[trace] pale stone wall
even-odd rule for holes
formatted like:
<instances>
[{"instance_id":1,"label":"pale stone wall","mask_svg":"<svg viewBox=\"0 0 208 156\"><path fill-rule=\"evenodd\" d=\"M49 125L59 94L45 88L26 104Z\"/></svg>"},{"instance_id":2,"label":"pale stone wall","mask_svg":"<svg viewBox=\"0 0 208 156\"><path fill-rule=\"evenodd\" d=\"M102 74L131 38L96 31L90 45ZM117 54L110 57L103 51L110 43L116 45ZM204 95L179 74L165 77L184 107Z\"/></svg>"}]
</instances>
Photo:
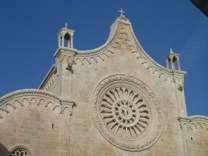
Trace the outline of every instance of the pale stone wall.
<instances>
[{"instance_id":1,"label":"pale stone wall","mask_svg":"<svg viewBox=\"0 0 208 156\"><path fill-rule=\"evenodd\" d=\"M75 33L66 27L58 33L63 35L59 38L59 47L55 54L55 63L49 71L38 89L42 90L23 90L8 94L0 99L0 156L3 152L7 153L17 146L27 149L32 155L47 156L47 155L76 156L153 156L157 155L162 156L181 156L198 155L205 156L208 151L206 147L208 145L207 134L207 117L187 117L186 106L183 87L185 72L164 68L153 60L143 49L135 37L131 24L128 19L121 15L112 26L110 35L106 43L102 46L96 49L87 51L79 51L73 48L73 42L69 37L67 41L71 45L64 48L62 44L64 36L67 32ZM73 99L76 103L72 101L69 99Z\"/></svg>"},{"instance_id":2,"label":"pale stone wall","mask_svg":"<svg viewBox=\"0 0 208 156\"><path fill-rule=\"evenodd\" d=\"M160 75L159 71L154 71L153 66L152 69L148 69L149 63L142 60L142 50L138 48L131 35L128 26L120 24L114 39L108 47L99 53L100 57L97 55L90 55L90 52L82 52L87 53L84 57L81 53L74 56L75 63L72 67L74 72L72 73L63 68L63 76L71 80L72 81L71 85L67 84L63 92L65 97L71 96L71 98L75 100L77 104L71 119L71 147L70 154L73 156L89 155L104 156L121 155L125 156L143 155L168 155L179 156L184 155L184 150L180 126L176 119L181 115L181 108L185 107L183 91L178 90L177 85L183 83L183 76L182 80L177 78L177 75L173 81L173 74L165 78L165 75ZM123 150L109 143L99 131L92 117L92 113L93 95L97 87L102 80L110 76L119 74L123 74L135 77L151 88L151 89L158 99L161 110L163 127L161 136L155 144L146 150L135 152L131 152L127 150ZM63 66L67 67L67 60L62 59ZM187 110L182 110L185 115ZM179 107L178 104L179 103L184 106ZM69 86L73 86L72 90ZM176 93L180 95L176 97Z\"/></svg>"},{"instance_id":3,"label":"pale stone wall","mask_svg":"<svg viewBox=\"0 0 208 156\"><path fill-rule=\"evenodd\" d=\"M42 91L36 90L23 90L21 91L17 91L6 96L1 98L0 101L2 105L0 107L0 138L1 146L4 146L6 150L11 151L15 146L24 147L29 151L31 155L48 156L55 156L63 154L69 154L69 135L70 119L71 109L74 102L62 100L58 97L50 93ZM3 149L0 153L3 153Z\"/></svg>"},{"instance_id":4,"label":"pale stone wall","mask_svg":"<svg viewBox=\"0 0 208 156\"><path fill-rule=\"evenodd\" d=\"M186 155L191 156L207 156L208 150L207 145L208 147L208 118L203 116L190 116L192 117L181 118L179 119L183 133L183 140L184 142Z\"/></svg>"}]
</instances>

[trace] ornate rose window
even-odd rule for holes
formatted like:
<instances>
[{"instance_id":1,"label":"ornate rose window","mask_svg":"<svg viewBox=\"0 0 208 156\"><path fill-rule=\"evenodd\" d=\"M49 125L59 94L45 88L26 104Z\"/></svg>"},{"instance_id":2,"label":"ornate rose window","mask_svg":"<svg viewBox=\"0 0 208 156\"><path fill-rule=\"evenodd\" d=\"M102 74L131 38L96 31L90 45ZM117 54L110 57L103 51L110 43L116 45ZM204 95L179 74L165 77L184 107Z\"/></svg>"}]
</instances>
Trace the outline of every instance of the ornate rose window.
<instances>
[{"instance_id":1,"label":"ornate rose window","mask_svg":"<svg viewBox=\"0 0 208 156\"><path fill-rule=\"evenodd\" d=\"M103 136L110 142L116 146L123 149L131 151L138 151L143 150L151 146L156 142L160 135L162 130L162 118L158 100L157 99L154 94L144 83L133 77L128 76L124 75L115 75L109 77L105 79L98 85L94 94L93 99L92 115L98 129Z\"/></svg>"},{"instance_id":2,"label":"ornate rose window","mask_svg":"<svg viewBox=\"0 0 208 156\"><path fill-rule=\"evenodd\" d=\"M30 152L26 147L22 146L17 146L13 148L11 152L11 156L31 156L31 153Z\"/></svg>"}]
</instances>

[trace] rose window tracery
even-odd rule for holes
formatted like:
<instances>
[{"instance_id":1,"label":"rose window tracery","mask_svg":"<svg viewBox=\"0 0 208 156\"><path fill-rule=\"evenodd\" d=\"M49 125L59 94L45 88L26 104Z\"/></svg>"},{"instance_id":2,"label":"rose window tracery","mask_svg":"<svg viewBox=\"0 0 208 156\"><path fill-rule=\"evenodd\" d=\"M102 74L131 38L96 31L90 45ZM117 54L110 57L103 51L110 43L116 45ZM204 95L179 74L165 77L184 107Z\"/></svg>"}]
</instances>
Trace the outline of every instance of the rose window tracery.
<instances>
[{"instance_id":1,"label":"rose window tracery","mask_svg":"<svg viewBox=\"0 0 208 156\"><path fill-rule=\"evenodd\" d=\"M16 146L18 147L13 148L11 152L11 156L31 156L30 152L29 151L26 147L20 146Z\"/></svg>"},{"instance_id":2,"label":"rose window tracery","mask_svg":"<svg viewBox=\"0 0 208 156\"><path fill-rule=\"evenodd\" d=\"M143 99L139 94L132 90L128 88L124 88L118 87L110 90L106 93L104 95L101 100L100 112L103 120L105 123L107 128L111 131L116 135L124 139L131 139L136 137L142 135L147 128L148 126L150 117L149 116L149 112L148 108Z\"/></svg>"},{"instance_id":3,"label":"rose window tracery","mask_svg":"<svg viewBox=\"0 0 208 156\"><path fill-rule=\"evenodd\" d=\"M121 74L110 76L101 81L96 88L93 95L92 108L92 116L99 131L108 141L116 146L125 150L132 151L140 151L148 148L155 144L159 137L162 132L162 118L161 111L158 100L155 95L149 87L141 81L133 77Z\"/></svg>"}]
</instances>

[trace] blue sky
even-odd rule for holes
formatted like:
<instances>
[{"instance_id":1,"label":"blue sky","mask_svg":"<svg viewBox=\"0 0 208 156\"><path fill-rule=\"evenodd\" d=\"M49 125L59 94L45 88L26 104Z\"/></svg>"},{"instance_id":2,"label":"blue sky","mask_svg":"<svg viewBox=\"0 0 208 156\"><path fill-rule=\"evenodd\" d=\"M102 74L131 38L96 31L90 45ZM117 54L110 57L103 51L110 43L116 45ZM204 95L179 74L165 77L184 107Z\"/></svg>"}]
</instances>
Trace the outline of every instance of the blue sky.
<instances>
[{"instance_id":1,"label":"blue sky","mask_svg":"<svg viewBox=\"0 0 208 156\"><path fill-rule=\"evenodd\" d=\"M57 49L57 34L60 28L67 23L69 28L75 30L74 43L74 48L81 50L92 49L104 44L108 37L111 25L119 15L118 11L121 7L126 12L126 16L132 23L136 35L139 41L147 53L155 60L165 67L165 62L164 58L169 52L170 47L174 51L180 54L181 68L188 73L185 78L185 90L188 113L190 115L200 114L208 116L208 103L207 99L208 95L208 75L207 71L208 67L208 18L195 7L189 0L133 0L129 1L125 0L45 0L39 0L35 1L29 0L14 1L10 0L0 0L0 50L1 54L0 69L0 97L12 91L25 88L37 88L51 66L54 62L53 55Z\"/></svg>"}]
</instances>

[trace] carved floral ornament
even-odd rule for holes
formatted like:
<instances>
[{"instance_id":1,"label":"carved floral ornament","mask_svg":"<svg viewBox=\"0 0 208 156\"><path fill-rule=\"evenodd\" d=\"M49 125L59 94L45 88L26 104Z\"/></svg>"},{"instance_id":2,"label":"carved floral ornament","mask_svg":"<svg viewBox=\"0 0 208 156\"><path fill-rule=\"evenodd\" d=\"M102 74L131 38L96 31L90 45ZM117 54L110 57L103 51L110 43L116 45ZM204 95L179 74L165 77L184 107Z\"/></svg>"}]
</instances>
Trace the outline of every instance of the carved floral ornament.
<instances>
[{"instance_id":1,"label":"carved floral ornament","mask_svg":"<svg viewBox=\"0 0 208 156\"><path fill-rule=\"evenodd\" d=\"M137 79L133 77L124 75L113 75L103 80L97 87L94 93L93 100L92 111L92 115L96 125L101 134L111 143L120 148L130 151L140 151L148 148L154 144L158 139L162 131L162 116L158 100L154 94L144 83Z\"/></svg>"}]
</instances>

